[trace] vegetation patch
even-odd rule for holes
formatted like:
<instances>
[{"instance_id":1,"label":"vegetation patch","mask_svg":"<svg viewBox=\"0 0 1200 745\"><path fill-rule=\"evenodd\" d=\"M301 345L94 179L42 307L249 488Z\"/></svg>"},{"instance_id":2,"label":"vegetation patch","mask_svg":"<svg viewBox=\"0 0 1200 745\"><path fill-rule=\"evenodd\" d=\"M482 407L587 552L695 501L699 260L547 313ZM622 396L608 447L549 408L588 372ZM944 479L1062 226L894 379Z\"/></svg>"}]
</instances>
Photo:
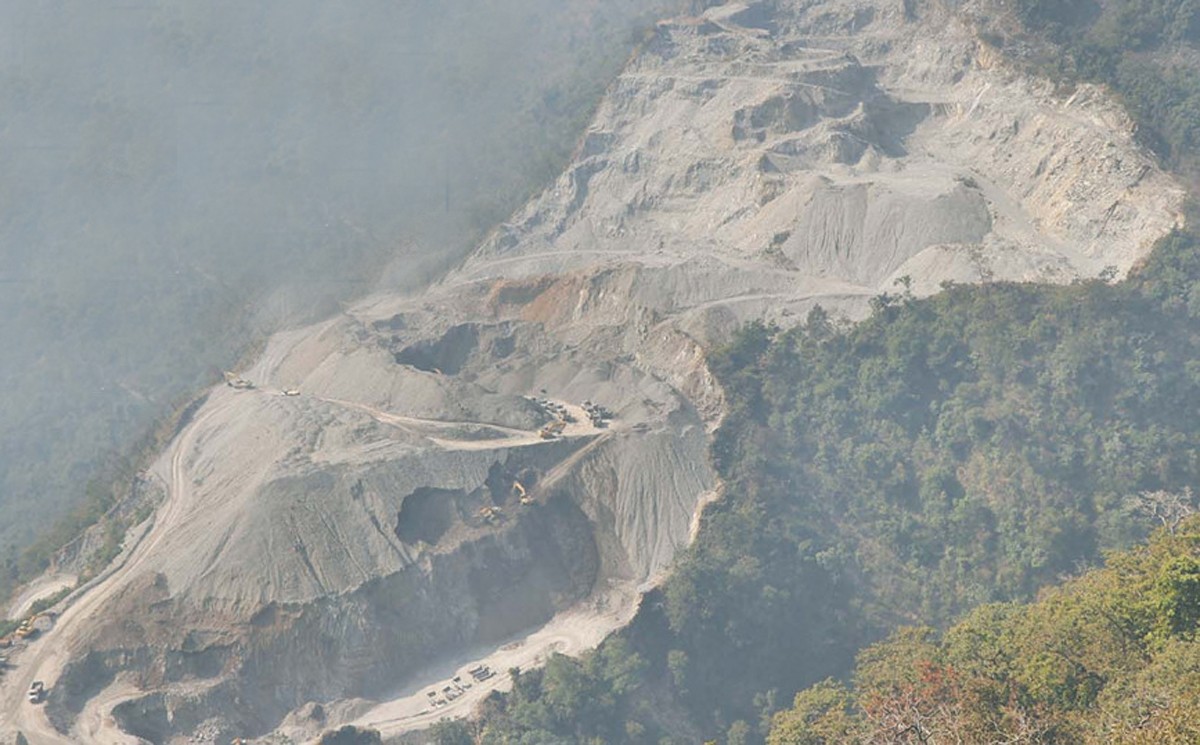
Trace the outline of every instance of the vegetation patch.
<instances>
[{"instance_id":1,"label":"vegetation patch","mask_svg":"<svg viewBox=\"0 0 1200 745\"><path fill-rule=\"evenodd\" d=\"M1178 743L1200 741L1200 519L1194 518L1175 529L1162 528L1145 546L1110 556L1105 567L1046 591L1032 604L1004 603L983 605L941 635L929 627L905 628L860 653L850 687L828 680L797 694L792 707L774 716L768 745L817 745L853 742L917 743L922 742Z\"/></svg>"}]
</instances>

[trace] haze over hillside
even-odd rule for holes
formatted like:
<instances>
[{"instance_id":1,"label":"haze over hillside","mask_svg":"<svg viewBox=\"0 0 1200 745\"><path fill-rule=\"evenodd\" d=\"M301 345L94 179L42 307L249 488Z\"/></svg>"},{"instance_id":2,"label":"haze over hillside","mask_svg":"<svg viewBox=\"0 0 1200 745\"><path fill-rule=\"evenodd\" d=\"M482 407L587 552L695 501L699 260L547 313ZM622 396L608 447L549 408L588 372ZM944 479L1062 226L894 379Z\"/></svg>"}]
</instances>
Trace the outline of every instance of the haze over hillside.
<instances>
[{"instance_id":1,"label":"haze over hillside","mask_svg":"<svg viewBox=\"0 0 1200 745\"><path fill-rule=\"evenodd\" d=\"M122 448L173 400L209 380L246 344L284 323L316 318L373 286L386 264L391 285L416 284L465 249L470 239L519 204L525 194L557 171L595 99L632 47L634 32L670 2L419 0L330 3L317 0L217 1L147 0L124 2L0 0L0 351L0 546L26 542L54 516L79 499L98 457Z\"/></svg>"},{"instance_id":2,"label":"haze over hillside","mask_svg":"<svg viewBox=\"0 0 1200 745\"><path fill-rule=\"evenodd\" d=\"M1040 0L1010 3L870 0L706 0L644 28L637 51L617 68L633 6L378 6L372 19L322 6L161 6L145 15L145 55L170 62L144 71L173 114L136 113L117 83L131 77L125 50L93 62L125 71L90 87L85 133L108 121L97 149L78 138L60 171L86 185L47 176L28 192L79 202L65 217L28 208L13 222L52 247L13 264L51 279L69 264L90 277L52 285L57 298L99 298L115 323L49 313L61 346L135 371L117 380L123 395L148 399L123 413L131 420L165 400L134 385L172 387L174 368L135 365L137 349L211 371L190 405L122 481L111 511L55 551L48 570L20 588L0 625L0 744L310 742L339 727L374 729L389 742L588 742L761 744L787 696L827 676L848 675L855 652L901 623L945 624L979 603L1027 599L1075 568L1144 535L1144 520L1196 510L1200 257L1183 215L1189 194L1166 163L1185 164L1192 136L1187 81L1125 57L1194 36L1181 8L1147 8L1151 0L1110 0L1080 46L1063 46L1056 20L1038 30ZM1159 607L1180 641L1200 630L1200 560L1190 537L1155 580ZM106 274L63 248L123 213L148 239L110 252L137 282ZM803 697L780 744L845 741L846 716L871 725L873 703L854 714L847 689L822 687L813 695L842 711L841 733L813 741ZM262 335L221 383L210 360ZM1147 21L1137 47L1104 20L1113 14ZM45 373L39 381L63 411L79 396ZM50 63L22 100L63 78ZM23 147L29 179L54 170ZM27 119L25 139L66 135ZM1090 73L1076 76L1046 62L1056 55ZM415 47L444 62L399 61ZM31 4L22 24L52 23ZM198 144L187 158L161 142ZM229 73L193 79L196 67Z\"/></svg>"},{"instance_id":3,"label":"haze over hillside","mask_svg":"<svg viewBox=\"0 0 1200 745\"><path fill-rule=\"evenodd\" d=\"M502 669L535 665L552 651L585 649L630 618L642 590L659 579L693 537L697 510L722 489L709 454L710 437L728 413L726 393L709 367L709 354L748 320L793 323L820 305L850 320L865 317L877 296L903 284L924 295L946 282L1070 281L1126 272L1178 223L1183 191L1135 141L1132 122L1104 91L1085 85L1067 99L1046 80L1010 68L944 7L920 15L882 0L734 2L661 23L609 88L577 152L562 174L434 285L414 291L390 284L323 321L273 335L262 354L238 370L246 381L214 387L122 505L133 528L110 568L63 603L53 628L20 650L0 692L0 713L39 742L98 741L131 735L155 742L195 736L207 740L274 733L304 741L329 724L354 721L397 735L461 713L506 679L480 685L445 708L431 707L428 691L472 663ZM25 707L18 694L37 679L54 689L45 707ZM59 556L62 568L79 564L83 549Z\"/></svg>"}]
</instances>

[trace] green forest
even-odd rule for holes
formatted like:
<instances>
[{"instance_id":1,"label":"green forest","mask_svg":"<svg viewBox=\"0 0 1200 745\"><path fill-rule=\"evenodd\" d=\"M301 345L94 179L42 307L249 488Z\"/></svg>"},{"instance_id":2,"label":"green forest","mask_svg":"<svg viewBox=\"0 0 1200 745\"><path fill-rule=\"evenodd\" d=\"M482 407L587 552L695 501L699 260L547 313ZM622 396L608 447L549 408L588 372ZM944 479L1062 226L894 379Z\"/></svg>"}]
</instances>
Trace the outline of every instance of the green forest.
<instances>
[{"instance_id":1,"label":"green forest","mask_svg":"<svg viewBox=\"0 0 1200 745\"><path fill-rule=\"evenodd\" d=\"M902 293L876 297L872 317L854 326L839 325L818 309L793 330L751 325L710 361L729 398L730 414L714 440L713 456L727 490L705 513L699 535L658 594L649 597L635 623L582 661L556 659L543 671L517 674L516 693L492 699L477 722L446 725L438 741L458 742L463 735L486 743L613 742L695 742L698 737L733 743L761 742L771 729L772 716L799 691L827 677L850 676L857 651L901 626L947 627L972 608L1032 599L1040 589L1102 562L1105 551L1134 545L1168 514L1185 514L1194 507L1190 486L1200 473L1200 432L1194 425L1200 398L1200 255L1195 238L1179 232L1161 242L1144 266L1123 282L1087 281L1065 286L1006 283L950 287L923 300Z\"/></svg>"},{"instance_id":2,"label":"green forest","mask_svg":"<svg viewBox=\"0 0 1200 745\"><path fill-rule=\"evenodd\" d=\"M826 680L796 695L793 706L773 717L768 745L821 745L828 743L1024 742L1147 745L1200 743L1200 517L1185 521L1171 521L1143 547L1110 555L1105 566L1042 593L1034 604L999 603L981 606L941 635L929 627L906 627L860 653L850 687Z\"/></svg>"}]
</instances>

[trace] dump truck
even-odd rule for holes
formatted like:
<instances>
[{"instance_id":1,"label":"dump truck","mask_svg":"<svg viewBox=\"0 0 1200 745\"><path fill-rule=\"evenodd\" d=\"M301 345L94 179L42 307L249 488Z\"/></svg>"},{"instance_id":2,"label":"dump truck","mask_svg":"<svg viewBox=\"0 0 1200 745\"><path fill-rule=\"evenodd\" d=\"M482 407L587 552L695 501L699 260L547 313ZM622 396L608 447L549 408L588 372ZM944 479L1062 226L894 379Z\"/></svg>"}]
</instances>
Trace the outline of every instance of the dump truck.
<instances>
[{"instance_id":1,"label":"dump truck","mask_svg":"<svg viewBox=\"0 0 1200 745\"><path fill-rule=\"evenodd\" d=\"M480 508L477 514L486 522L494 523L502 516L503 512L501 508L493 506L487 506Z\"/></svg>"},{"instance_id":2,"label":"dump truck","mask_svg":"<svg viewBox=\"0 0 1200 745\"><path fill-rule=\"evenodd\" d=\"M36 704L41 703L45 696L46 690L43 682L39 680L40 681L33 681L27 693L28 701L32 704Z\"/></svg>"}]
</instances>

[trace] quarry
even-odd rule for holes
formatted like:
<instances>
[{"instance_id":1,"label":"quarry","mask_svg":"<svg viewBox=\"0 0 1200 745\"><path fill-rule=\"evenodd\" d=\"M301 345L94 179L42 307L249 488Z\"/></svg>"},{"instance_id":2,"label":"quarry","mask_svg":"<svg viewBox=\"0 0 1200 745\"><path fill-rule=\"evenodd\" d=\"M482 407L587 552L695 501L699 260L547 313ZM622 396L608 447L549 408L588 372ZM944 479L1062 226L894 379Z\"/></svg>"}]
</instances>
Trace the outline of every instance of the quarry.
<instances>
[{"instance_id":1,"label":"quarry","mask_svg":"<svg viewBox=\"0 0 1200 745\"><path fill-rule=\"evenodd\" d=\"M274 335L258 359L212 389L140 481L136 499L153 508L109 568L57 604L52 626L9 652L10 670L0 680L0 739L22 733L30 743L308 741L345 722L376 728L390 738L469 711L488 691L508 685L506 669L533 666L551 652L579 653L625 623L691 536L701 506L721 493L707 450L724 411L723 393L706 366L706 353L752 319L794 326L818 305L848 323L867 315L872 299L887 292L935 293L945 282L1054 281L1124 275L1182 220L1183 191L1135 141L1131 120L1104 91L1084 85L1065 93L1008 65L949 8L873 0L731 2L660 23L611 85L567 171L440 280L415 294L381 290L322 323ZM64 554L53 576L74 576L73 557ZM26 700L33 681L45 681L44 702Z\"/></svg>"}]
</instances>

